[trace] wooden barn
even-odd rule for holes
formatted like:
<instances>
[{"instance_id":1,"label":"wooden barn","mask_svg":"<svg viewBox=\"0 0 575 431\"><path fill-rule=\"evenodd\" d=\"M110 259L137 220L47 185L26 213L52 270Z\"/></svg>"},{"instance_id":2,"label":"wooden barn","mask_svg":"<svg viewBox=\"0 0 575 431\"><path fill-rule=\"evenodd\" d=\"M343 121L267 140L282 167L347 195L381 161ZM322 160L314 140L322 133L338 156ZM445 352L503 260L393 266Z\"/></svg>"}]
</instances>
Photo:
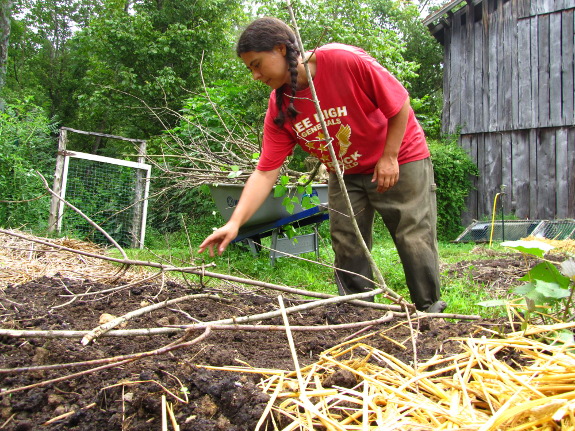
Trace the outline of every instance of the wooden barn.
<instances>
[{"instance_id":1,"label":"wooden barn","mask_svg":"<svg viewBox=\"0 0 575 431\"><path fill-rule=\"evenodd\" d=\"M478 165L480 176L475 183L476 189L469 198L467 212L463 217L464 224L491 214L495 195L505 186L504 205L505 214L513 214L522 219L552 219L575 218L575 106L574 76L575 0L453 0L423 20L433 35L444 47L444 85L443 132L458 135L460 144Z\"/></svg>"}]
</instances>

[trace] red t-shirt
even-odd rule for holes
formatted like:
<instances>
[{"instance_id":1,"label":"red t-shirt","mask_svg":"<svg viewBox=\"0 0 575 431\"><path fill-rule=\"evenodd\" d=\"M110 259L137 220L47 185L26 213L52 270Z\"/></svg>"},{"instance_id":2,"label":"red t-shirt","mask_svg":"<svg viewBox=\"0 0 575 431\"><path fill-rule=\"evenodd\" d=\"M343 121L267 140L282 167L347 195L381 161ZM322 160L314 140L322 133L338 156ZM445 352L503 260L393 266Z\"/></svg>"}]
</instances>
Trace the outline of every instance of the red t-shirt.
<instances>
[{"instance_id":1,"label":"red t-shirt","mask_svg":"<svg viewBox=\"0 0 575 431\"><path fill-rule=\"evenodd\" d=\"M343 174L371 174L384 149L387 135L387 119L396 115L401 109L408 97L408 93L401 83L364 51L359 48L333 43L316 49L316 72L313 81L326 124ZM288 118L281 129L272 121L277 115L275 91L271 94L265 120L262 152L257 168L263 171L273 170L281 166L296 144L300 145L304 150L324 162L328 170L333 171L333 165L316 112L310 88L296 92L295 107L301 113L295 118ZM422 129L410 107L406 131L399 151L398 162L402 164L426 158L430 155ZM289 88L284 98L284 108L289 104Z\"/></svg>"}]
</instances>

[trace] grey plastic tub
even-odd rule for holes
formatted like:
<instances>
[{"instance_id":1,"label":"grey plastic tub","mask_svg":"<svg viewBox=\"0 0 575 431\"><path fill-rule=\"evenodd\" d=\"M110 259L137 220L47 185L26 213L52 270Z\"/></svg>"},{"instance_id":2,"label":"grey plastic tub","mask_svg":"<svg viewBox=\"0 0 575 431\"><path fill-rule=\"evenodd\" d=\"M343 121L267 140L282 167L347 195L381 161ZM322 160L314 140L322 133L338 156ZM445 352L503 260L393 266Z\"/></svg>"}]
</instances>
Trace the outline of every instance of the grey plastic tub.
<instances>
[{"instance_id":1,"label":"grey plastic tub","mask_svg":"<svg viewBox=\"0 0 575 431\"><path fill-rule=\"evenodd\" d=\"M285 196L275 198L272 191L262 205L243 227L250 226L273 222L305 210L300 205L296 204L293 213L290 214L282 203ZM214 184L209 187L215 204L225 221L229 220L238 202L244 187L244 184ZM317 184L312 186L312 196L318 196L321 203L327 207L328 197L327 184ZM290 196L295 195L296 189L294 188L289 191ZM298 195L300 202L302 194Z\"/></svg>"}]
</instances>

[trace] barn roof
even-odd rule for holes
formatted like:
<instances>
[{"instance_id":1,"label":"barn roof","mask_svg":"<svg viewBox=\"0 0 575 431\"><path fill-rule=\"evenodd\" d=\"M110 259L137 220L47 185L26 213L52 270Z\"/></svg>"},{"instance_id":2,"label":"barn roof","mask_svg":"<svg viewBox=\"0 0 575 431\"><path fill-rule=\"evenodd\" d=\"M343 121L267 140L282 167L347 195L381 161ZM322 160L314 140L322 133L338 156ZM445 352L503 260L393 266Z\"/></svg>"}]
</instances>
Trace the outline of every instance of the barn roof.
<instances>
[{"instance_id":1,"label":"barn roof","mask_svg":"<svg viewBox=\"0 0 575 431\"><path fill-rule=\"evenodd\" d=\"M470 4L476 7L481 4L484 0L451 0L445 4L438 10L430 14L423 20L423 24L427 26L432 35L442 44L444 44L445 30L451 27L450 19L456 11L460 9L466 4Z\"/></svg>"},{"instance_id":2,"label":"barn roof","mask_svg":"<svg viewBox=\"0 0 575 431\"><path fill-rule=\"evenodd\" d=\"M462 3L469 1L467 0L451 0L440 8L440 9L434 12L429 15L423 20L423 24L428 26L433 25L437 21L441 19L445 14L449 14L457 7Z\"/></svg>"}]
</instances>

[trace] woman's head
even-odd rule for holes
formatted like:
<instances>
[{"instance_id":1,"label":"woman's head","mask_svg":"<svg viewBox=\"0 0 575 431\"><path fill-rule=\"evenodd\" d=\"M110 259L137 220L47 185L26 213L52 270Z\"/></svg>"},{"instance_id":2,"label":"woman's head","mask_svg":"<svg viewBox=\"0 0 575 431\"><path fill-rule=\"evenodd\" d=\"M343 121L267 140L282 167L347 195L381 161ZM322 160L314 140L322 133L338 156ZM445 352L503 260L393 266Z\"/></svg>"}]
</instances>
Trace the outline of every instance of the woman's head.
<instances>
[{"instance_id":1,"label":"woman's head","mask_svg":"<svg viewBox=\"0 0 575 431\"><path fill-rule=\"evenodd\" d=\"M295 51L298 56L300 51L298 50L295 35L291 28L282 21L276 18L267 17L254 20L242 33L238 41L236 48L236 52L239 57L243 53L252 51L259 52L272 50L279 45L286 45L286 48Z\"/></svg>"},{"instance_id":2,"label":"woman's head","mask_svg":"<svg viewBox=\"0 0 575 431\"><path fill-rule=\"evenodd\" d=\"M269 17L254 20L241 34L236 47L236 53L241 58L252 73L253 77L276 89L276 104L278 108L278 114L274 121L279 127L285 123L285 113L283 109L283 89L284 80L277 80L277 75L281 78L282 70L289 74L289 79L291 90L291 96L295 95L297 87L298 68L300 52L297 46L294 32L281 20ZM294 106L293 98L291 98L287 110L287 116L294 118L298 113ZM265 66L272 64L272 76L266 76Z\"/></svg>"}]
</instances>

